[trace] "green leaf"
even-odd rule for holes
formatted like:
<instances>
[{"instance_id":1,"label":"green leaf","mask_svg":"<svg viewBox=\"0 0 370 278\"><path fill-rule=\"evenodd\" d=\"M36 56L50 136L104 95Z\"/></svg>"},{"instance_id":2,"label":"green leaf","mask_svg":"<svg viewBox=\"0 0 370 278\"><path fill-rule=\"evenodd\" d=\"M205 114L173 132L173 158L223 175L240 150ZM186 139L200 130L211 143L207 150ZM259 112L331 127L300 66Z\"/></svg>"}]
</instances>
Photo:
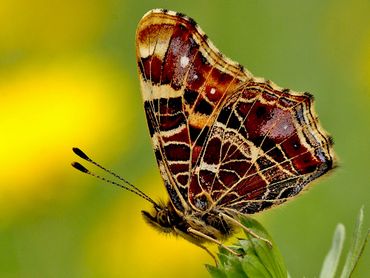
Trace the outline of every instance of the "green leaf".
<instances>
[{"instance_id":1,"label":"green leaf","mask_svg":"<svg viewBox=\"0 0 370 278\"><path fill-rule=\"evenodd\" d=\"M363 208L363 206L360 210L353 235L353 237L349 253L348 253L343 270L340 277L342 278L346 278L350 277L354 270L364 249L369 235L369 231L365 232L365 235L362 236L363 222L364 215Z\"/></svg>"},{"instance_id":2,"label":"green leaf","mask_svg":"<svg viewBox=\"0 0 370 278\"><path fill-rule=\"evenodd\" d=\"M271 237L261 224L255 220L251 218L243 218L241 222L247 227L250 228L257 234L261 237L268 240L272 243L272 247L263 240L258 239L246 232L247 237L252 246L251 248L256 254L258 258L270 275L272 277L287 277L287 272L284 261L276 245L273 241Z\"/></svg>"},{"instance_id":3,"label":"green leaf","mask_svg":"<svg viewBox=\"0 0 370 278\"><path fill-rule=\"evenodd\" d=\"M207 264L206 267L208 271L211 275L212 277L217 278L227 278L227 276L224 271L214 266L210 265Z\"/></svg>"},{"instance_id":4,"label":"green leaf","mask_svg":"<svg viewBox=\"0 0 370 278\"><path fill-rule=\"evenodd\" d=\"M248 278L247 274L245 273L241 264L241 259L235 256L231 256L229 261L227 265L225 266L225 270L228 278Z\"/></svg>"},{"instance_id":5,"label":"green leaf","mask_svg":"<svg viewBox=\"0 0 370 278\"><path fill-rule=\"evenodd\" d=\"M227 263L230 258L229 258L231 254L227 250L223 248L219 248L219 252L218 257L221 264L222 265L226 265Z\"/></svg>"},{"instance_id":6,"label":"green leaf","mask_svg":"<svg viewBox=\"0 0 370 278\"><path fill-rule=\"evenodd\" d=\"M240 250L242 256L238 256L230 254L221 247L219 249L219 257L221 264L216 268L220 271L216 271L212 268L206 267L213 278L223 277L234 278L240 277L263 278L273 277L274 278L284 278L288 277L287 271L281 255L275 244L273 243L272 239L262 225L255 220L250 218L242 217L241 222L244 226L251 230L263 239L267 239L272 243L272 247L263 240L255 237L246 232L246 239L239 239L236 245L232 247L235 250Z\"/></svg>"},{"instance_id":7,"label":"green leaf","mask_svg":"<svg viewBox=\"0 0 370 278\"><path fill-rule=\"evenodd\" d=\"M246 254L242 263L242 265L243 269L248 276L249 277L271 277L270 273L268 271L265 267L261 262L257 256L249 254Z\"/></svg>"},{"instance_id":8,"label":"green leaf","mask_svg":"<svg viewBox=\"0 0 370 278\"><path fill-rule=\"evenodd\" d=\"M343 245L345 237L345 229L344 225L340 224L338 224L335 231L332 242L332 245L330 250L326 256L320 274L320 278L331 278L335 277L335 274L337 270L339 262L343 247Z\"/></svg>"}]
</instances>

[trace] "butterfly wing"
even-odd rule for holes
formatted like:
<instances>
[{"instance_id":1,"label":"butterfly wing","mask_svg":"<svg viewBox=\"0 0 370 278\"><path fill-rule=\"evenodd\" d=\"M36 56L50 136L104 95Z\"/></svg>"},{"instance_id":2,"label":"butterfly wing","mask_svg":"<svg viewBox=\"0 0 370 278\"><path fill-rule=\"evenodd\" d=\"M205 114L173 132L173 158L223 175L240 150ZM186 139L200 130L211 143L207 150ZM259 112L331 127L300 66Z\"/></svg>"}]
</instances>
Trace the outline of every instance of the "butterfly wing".
<instances>
[{"instance_id":1,"label":"butterfly wing","mask_svg":"<svg viewBox=\"0 0 370 278\"><path fill-rule=\"evenodd\" d=\"M227 96L234 92L242 84L251 79L252 75L238 64L223 56L211 43L193 20L181 14L164 10L152 10L143 17L138 26L136 36L137 61L139 70L139 76L147 120L156 158L170 198L176 209L183 211L188 205L188 195L190 174L198 160L199 156L221 104Z\"/></svg>"},{"instance_id":2,"label":"butterfly wing","mask_svg":"<svg viewBox=\"0 0 370 278\"><path fill-rule=\"evenodd\" d=\"M307 183L329 171L333 166L334 153L331 147L331 140L319 124L313 110L312 96L281 89L270 82L255 79L241 88L225 101L211 129L208 140L200 156L199 162L193 170L189 191L189 198L192 204L199 210L209 210L213 208L247 214L254 213L284 201L300 192Z\"/></svg>"}]
</instances>

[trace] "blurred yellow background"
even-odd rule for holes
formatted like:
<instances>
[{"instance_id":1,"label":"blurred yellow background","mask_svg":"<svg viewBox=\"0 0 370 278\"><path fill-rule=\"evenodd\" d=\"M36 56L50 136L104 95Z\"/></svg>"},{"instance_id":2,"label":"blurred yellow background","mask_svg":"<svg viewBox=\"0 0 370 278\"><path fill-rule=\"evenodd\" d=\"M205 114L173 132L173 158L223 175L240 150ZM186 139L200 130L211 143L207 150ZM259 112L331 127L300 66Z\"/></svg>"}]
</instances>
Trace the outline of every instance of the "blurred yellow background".
<instances>
[{"instance_id":1,"label":"blurred yellow background","mask_svg":"<svg viewBox=\"0 0 370 278\"><path fill-rule=\"evenodd\" d=\"M340 167L330 176L321 180L306 193L287 204L256 216L267 228L281 249L292 277L316 277L329 247L336 223L343 222L348 228L346 238L350 238L355 219L361 205L365 205L365 227L369 227L370 141L370 2L366 0L291 1L187 1L183 3L171 1L77 0L52 1L0 0L0 277L209 277L203 265L213 261L204 251L183 240L158 234L144 223L140 214L140 209L149 209L150 205L132 194L83 175L70 167L70 162L76 159L70 149L75 146L80 147L97 160L137 185L155 199L167 198L151 148L144 116L136 69L134 36L136 25L144 13L153 8L164 8L180 11L194 18L223 53L246 66L253 74L273 80L279 85L300 91L309 91L315 95L316 105L323 126L334 136ZM369 246L354 277L368 277Z\"/></svg>"}]
</instances>

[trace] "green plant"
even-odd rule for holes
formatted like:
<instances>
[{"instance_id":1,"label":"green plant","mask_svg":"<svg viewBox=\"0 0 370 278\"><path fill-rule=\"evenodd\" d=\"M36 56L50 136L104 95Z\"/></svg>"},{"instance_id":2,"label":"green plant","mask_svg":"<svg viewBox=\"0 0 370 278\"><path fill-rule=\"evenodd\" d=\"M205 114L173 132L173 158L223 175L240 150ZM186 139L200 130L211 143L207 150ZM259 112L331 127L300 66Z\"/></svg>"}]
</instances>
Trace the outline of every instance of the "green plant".
<instances>
[{"instance_id":1,"label":"green plant","mask_svg":"<svg viewBox=\"0 0 370 278\"><path fill-rule=\"evenodd\" d=\"M230 247L238 252L240 256L234 255L220 247L218 256L219 260L219 264L217 267L209 265L205 265L213 278L262 277L284 278L289 277L284 261L276 245L270 236L260 223L251 218L241 217L241 223L262 237L269 240L272 244L272 247L265 242L254 237L247 233L245 239L239 239L237 243ZM369 235L369 231L363 232L363 219L364 217L363 208L361 208L356 224L350 248L340 275L335 276L338 271L339 262L343 249L343 245L345 238L345 228L343 224L338 224L335 230L331 247L325 258L320 274L319 278L331 278L335 277L346 278L350 277L356 266L365 247Z\"/></svg>"}]
</instances>

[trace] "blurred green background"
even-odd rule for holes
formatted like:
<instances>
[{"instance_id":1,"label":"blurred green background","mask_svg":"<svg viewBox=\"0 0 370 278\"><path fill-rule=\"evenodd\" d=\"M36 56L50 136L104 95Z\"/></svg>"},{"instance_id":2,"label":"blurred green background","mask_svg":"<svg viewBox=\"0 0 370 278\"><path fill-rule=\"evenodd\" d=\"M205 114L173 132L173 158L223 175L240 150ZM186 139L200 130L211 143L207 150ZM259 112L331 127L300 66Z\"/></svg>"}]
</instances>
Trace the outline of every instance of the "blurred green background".
<instances>
[{"instance_id":1,"label":"blurred green background","mask_svg":"<svg viewBox=\"0 0 370 278\"><path fill-rule=\"evenodd\" d=\"M34 0L0 0L0 277L208 277L203 263L212 263L211 258L201 249L181 239L159 234L144 223L140 215L140 209L149 209L150 205L132 194L83 175L72 169L70 162L76 159L70 149L78 145L94 158L116 171L155 198L166 196L151 147L144 116L136 69L134 35L137 22L150 9L159 7L180 11L194 18L224 54L246 66L255 75L271 79L280 86L313 93L316 99L316 109L325 128L334 136L340 167L330 175L316 183L309 191L287 204L255 216L269 230L282 252L292 277L316 277L329 247L336 223L341 222L348 226L347 239L351 236L352 228L361 205L365 205L365 225L369 228L370 202L370 149L370 4L369 0L289 1L176 1L72 0ZM370 253L368 246L354 277L369 277Z\"/></svg>"}]
</instances>

